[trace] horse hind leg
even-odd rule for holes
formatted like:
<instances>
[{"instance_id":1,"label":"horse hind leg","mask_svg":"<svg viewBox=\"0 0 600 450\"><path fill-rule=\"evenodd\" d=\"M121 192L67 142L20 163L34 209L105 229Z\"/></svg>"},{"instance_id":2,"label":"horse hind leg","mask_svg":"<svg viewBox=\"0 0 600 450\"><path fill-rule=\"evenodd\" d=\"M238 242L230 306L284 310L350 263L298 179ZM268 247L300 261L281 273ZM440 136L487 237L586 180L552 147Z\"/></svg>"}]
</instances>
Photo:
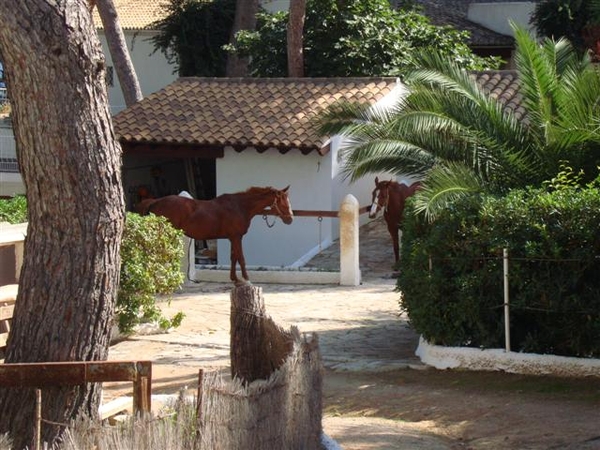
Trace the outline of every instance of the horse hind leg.
<instances>
[{"instance_id":1,"label":"horse hind leg","mask_svg":"<svg viewBox=\"0 0 600 450\"><path fill-rule=\"evenodd\" d=\"M398 263L400 259L399 254L399 231L398 226L388 226L388 230L392 240L393 248L395 259L395 264L397 264Z\"/></svg>"},{"instance_id":2,"label":"horse hind leg","mask_svg":"<svg viewBox=\"0 0 600 450\"><path fill-rule=\"evenodd\" d=\"M396 233L392 235L393 245L395 260L395 264L398 264L400 260L399 247L399 238L397 230Z\"/></svg>"}]
</instances>

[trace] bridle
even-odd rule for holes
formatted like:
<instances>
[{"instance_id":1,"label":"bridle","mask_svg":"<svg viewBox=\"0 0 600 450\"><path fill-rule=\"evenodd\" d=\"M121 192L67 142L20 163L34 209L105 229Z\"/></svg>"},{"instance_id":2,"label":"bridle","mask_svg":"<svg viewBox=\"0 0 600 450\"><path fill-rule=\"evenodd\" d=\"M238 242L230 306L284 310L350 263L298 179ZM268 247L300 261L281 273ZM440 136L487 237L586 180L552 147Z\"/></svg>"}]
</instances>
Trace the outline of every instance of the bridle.
<instances>
[{"instance_id":1,"label":"bridle","mask_svg":"<svg viewBox=\"0 0 600 450\"><path fill-rule=\"evenodd\" d=\"M374 203L376 204L378 209L381 210L381 208L384 212L387 212L389 201L389 188L386 188L385 191L384 201L380 204L380 197L382 197L383 191L382 189L378 187L377 189L379 193L376 198Z\"/></svg>"},{"instance_id":2,"label":"bridle","mask_svg":"<svg viewBox=\"0 0 600 450\"><path fill-rule=\"evenodd\" d=\"M270 211L275 211L280 218L294 216L292 215L284 215L278 205L280 197L281 198L283 194L284 193L278 192L275 195L273 202L270 207ZM271 228L275 225L275 219L271 225L270 225L267 219L267 215L266 214L262 216L268 227Z\"/></svg>"}]
</instances>

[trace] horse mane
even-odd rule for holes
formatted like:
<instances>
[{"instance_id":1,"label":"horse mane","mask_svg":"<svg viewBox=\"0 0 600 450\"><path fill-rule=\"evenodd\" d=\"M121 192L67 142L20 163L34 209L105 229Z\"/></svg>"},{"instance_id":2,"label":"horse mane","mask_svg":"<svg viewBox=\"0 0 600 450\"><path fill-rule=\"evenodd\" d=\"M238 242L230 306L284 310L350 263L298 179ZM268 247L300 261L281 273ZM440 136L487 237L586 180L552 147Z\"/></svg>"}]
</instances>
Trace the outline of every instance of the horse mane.
<instances>
[{"instance_id":1,"label":"horse mane","mask_svg":"<svg viewBox=\"0 0 600 450\"><path fill-rule=\"evenodd\" d=\"M269 192L273 192L274 188L270 186L266 187L258 187L254 186L249 188L245 191L245 193L252 194L263 194Z\"/></svg>"}]
</instances>

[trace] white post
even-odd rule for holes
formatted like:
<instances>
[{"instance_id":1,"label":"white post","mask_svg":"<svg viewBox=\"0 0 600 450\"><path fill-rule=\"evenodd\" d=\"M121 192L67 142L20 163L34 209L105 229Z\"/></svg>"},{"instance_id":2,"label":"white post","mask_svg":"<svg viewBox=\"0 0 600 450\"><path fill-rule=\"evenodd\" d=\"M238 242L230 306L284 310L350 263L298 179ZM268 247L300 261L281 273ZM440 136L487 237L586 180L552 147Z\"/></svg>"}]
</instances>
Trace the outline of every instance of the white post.
<instances>
[{"instance_id":1,"label":"white post","mask_svg":"<svg viewBox=\"0 0 600 450\"><path fill-rule=\"evenodd\" d=\"M340 207L339 217L340 221L340 285L355 286L360 285L361 280L361 276L359 264L359 204L357 199L349 193L343 200Z\"/></svg>"},{"instance_id":2,"label":"white post","mask_svg":"<svg viewBox=\"0 0 600 450\"><path fill-rule=\"evenodd\" d=\"M511 352L510 341L510 327L509 304L509 270L508 249L504 247L503 252L503 262L504 284L504 314L505 336L505 352Z\"/></svg>"}]
</instances>

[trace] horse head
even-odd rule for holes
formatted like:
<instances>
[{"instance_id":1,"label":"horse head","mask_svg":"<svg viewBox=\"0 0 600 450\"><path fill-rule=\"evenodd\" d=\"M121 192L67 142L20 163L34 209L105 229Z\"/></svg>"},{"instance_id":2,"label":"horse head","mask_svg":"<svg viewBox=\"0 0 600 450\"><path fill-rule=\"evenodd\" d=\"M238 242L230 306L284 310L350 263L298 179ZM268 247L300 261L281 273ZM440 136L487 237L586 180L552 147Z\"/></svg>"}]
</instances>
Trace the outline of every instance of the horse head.
<instances>
[{"instance_id":1,"label":"horse head","mask_svg":"<svg viewBox=\"0 0 600 450\"><path fill-rule=\"evenodd\" d=\"M379 181L378 177L376 177L375 182L375 188L372 192L372 203L369 212L369 218L373 219L377 217L378 213L383 209L385 211L388 205L389 199L389 181Z\"/></svg>"},{"instance_id":2,"label":"horse head","mask_svg":"<svg viewBox=\"0 0 600 450\"><path fill-rule=\"evenodd\" d=\"M285 224L291 224L293 220L293 212L289 198L287 193L290 186L288 185L287 187L281 190L274 189L275 195L271 209L275 211Z\"/></svg>"}]
</instances>

